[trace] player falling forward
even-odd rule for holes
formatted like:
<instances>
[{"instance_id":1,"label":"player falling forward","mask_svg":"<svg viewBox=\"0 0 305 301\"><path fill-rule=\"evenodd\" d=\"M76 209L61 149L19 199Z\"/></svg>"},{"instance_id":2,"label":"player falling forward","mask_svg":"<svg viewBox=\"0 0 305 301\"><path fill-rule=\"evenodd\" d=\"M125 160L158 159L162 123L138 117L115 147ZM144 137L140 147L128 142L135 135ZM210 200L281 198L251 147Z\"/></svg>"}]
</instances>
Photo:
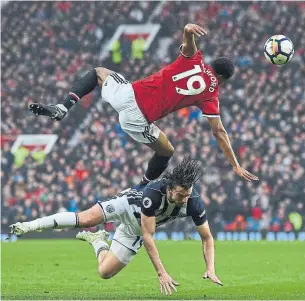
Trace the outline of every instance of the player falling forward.
<instances>
[{"instance_id":1,"label":"player falling forward","mask_svg":"<svg viewBox=\"0 0 305 301\"><path fill-rule=\"evenodd\" d=\"M166 168L170 159L174 152L174 148L165 135L153 122L179 109L191 106L197 106L208 119L210 126L218 144L227 159L232 166L235 173L249 181L259 179L239 165L231 145L230 141L219 114L219 85L229 79L234 73L234 65L229 58L221 57L214 60L210 66L203 63L203 56L196 46L194 35L198 37L206 35L206 31L200 26L193 24L187 24L184 29L183 43L180 47L180 54L175 61L147 78L130 83L122 75L102 67L98 67L91 70L74 84L69 93L62 104L53 105L31 104L29 108L35 115L46 115L55 120L61 120L72 106L98 86L102 89L101 94L103 100L109 103L119 113L119 119L122 129L135 140L149 146L155 153L149 162L147 170L143 179L147 181L158 178Z\"/></svg>"},{"instance_id":2,"label":"player falling forward","mask_svg":"<svg viewBox=\"0 0 305 301\"><path fill-rule=\"evenodd\" d=\"M11 225L11 232L16 235L20 235L37 230L71 228L77 227L82 228L92 227L104 222L121 222L116 230L110 248L107 243L108 233L104 231L93 232L78 232L76 238L89 242L93 247L98 260L98 272L101 278L108 279L114 276L124 268L138 252L143 243L159 277L160 293L171 294L172 290L176 291L177 282L173 280L166 270L159 256L153 237L156 227L172 221L177 218L191 216L202 240L203 252L206 265L206 271L203 276L222 286L222 284L215 274L214 257L214 241L208 223L203 201L198 193L193 189L193 185L201 175L200 165L196 160L184 159L181 164L176 167L170 172L166 172L161 179L153 181L148 184L143 184L104 201L99 202L91 208L80 213L64 212L45 217L28 222L18 223Z\"/></svg>"}]
</instances>

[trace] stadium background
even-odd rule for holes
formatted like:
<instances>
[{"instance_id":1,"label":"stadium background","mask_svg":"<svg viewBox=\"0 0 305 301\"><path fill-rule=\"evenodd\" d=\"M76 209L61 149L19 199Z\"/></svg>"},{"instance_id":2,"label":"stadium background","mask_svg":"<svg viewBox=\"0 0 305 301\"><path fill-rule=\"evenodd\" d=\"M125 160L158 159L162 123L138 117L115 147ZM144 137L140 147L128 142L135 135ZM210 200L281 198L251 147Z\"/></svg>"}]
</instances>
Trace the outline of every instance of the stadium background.
<instances>
[{"instance_id":1,"label":"stadium background","mask_svg":"<svg viewBox=\"0 0 305 301\"><path fill-rule=\"evenodd\" d=\"M156 123L168 136L177 151L171 161L171 167L180 162L185 154L202 161L205 174L196 186L204 200L213 233L235 232L260 233L245 238L259 239L261 233L272 232L293 233L304 230L305 162L305 33L305 2L182 2L9 2L2 7L1 101L1 151L1 183L2 234L8 233L8 225L17 221L24 221L61 211L79 211L87 208L99 200L115 194L140 181L152 152L146 147L134 142L121 130L116 114L111 107L100 102L100 93L96 90L70 111L66 118L60 123L31 115L27 108L30 102L57 103L63 99L76 77L93 67L104 66L121 73L131 81L147 76L175 59L178 54L184 25L188 23L205 24L209 31L208 36L197 41L198 48L203 51L206 64L218 56L225 55L234 58L237 68L235 77L220 89L221 115L241 164L260 178L259 183L247 183L233 174L212 136L207 122L196 108L184 109ZM276 33L287 35L294 43L296 52L288 66L277 67L267 63L263 55L263 46L266 39ZM38 147L33 154L21 147L13 156L11 149L18 136L24 134L56 134L59 138L47 156ZM119 25L134 25L134 41L122 36L113 44L110 53L105 51L106 44L114 35ZM136 32L145 24L149 28L151 23L161 25L148 50L143 51L143 35ZM194 230L191 221L187 220L183 223L176 221L160 230L175 234L174 239L181 239L180 231L188 233ZM238 239L235 235L223 236L218 239ZM106 230L112 230L115 225L106 225ZM288 239L301 236L282 236Z\"/></svg>"}]
</instances>

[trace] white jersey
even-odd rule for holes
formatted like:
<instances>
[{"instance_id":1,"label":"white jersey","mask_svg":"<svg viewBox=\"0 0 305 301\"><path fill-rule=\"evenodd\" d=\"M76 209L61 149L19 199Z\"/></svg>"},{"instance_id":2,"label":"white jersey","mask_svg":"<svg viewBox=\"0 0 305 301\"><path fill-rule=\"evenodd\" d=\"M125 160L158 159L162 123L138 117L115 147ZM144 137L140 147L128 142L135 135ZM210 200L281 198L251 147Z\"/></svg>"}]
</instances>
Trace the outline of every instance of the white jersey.
<instances>
[{"instance_id":1,"label":"white jersey","mask_svg":"<svg viewBox=\"0 0 305 301\"><path fill-rule=\"evenodd\" d=\"M119 222L121 223L118 230L135 239L135 237L140 236L139 241L140 244L142 239L141 222L141 212L147 216L155 216L156 220L156 227L168 223L178 218L183 218L187 216L191 216L196 226L198 226L206 222L207 219L203 201L198 193L194 189L186 204L179 206L170 202L167 198L165 183L161 180L152 181L147 185L138 186L134 189L127 190L117 196L111 197L104 201L98 203L103 210L106 222ZM139 246L137 243L130 248L136 252ZM114 237L116 239L116 233Z\"/></svg>"},{"instance_id":2,"label":"white jersey","mask_svg":"<svg viewBox=\"0 0 305 301\"><path fill-rule=\"evenodd\" d=\"M120 224L115 233L113 239L111 250L123 264L128 264L141 247L143 242L141 227L141 213L147 216L156 216L156 227L172 221L177 218L182 218L187 216L191 216L196 226L202 225L207 219L203 201L198 193L194 189L186 204L182 206L178 206L167 199L166 185L162 179L153 181L146 185L138 185L133 189L126 190L116 196L111 197L103 201L97 202L103 212L106 222L119 222Z\"/></svg>"}]
</instances>

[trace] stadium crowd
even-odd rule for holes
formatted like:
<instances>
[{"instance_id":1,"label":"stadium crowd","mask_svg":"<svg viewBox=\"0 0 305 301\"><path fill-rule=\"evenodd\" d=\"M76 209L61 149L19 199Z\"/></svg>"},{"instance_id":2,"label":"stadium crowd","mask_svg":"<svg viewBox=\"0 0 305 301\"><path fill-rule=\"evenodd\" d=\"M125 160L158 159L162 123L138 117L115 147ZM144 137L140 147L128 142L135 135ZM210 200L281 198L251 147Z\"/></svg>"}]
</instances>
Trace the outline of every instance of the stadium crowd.
<instances>
[{"instance_id":1,"label":"stadium crowd","mask_svg":"<svg viewBox=\"0 0 305 301\"><path fill-rule=\"evenodd\" d=\"M305 190L305 33L305 5L301 2L172 2L166 2L152 21L161 25L161 29L149 50L145 52L142 59L130 59L114 62L111 53L101 62L99 58L99 53L106 40L112 37L118 25L146 23L153 10L158 6L159 2L11 2L2 8L2 80L1 97L2 121L1 125L2 137L1 177L2 185L2 227L14 222L28 220L62 210L75 211L86 209L98 200L115 194L139 182L152 152L146 147L133 141L121 129L113 109L100 101L100 92L96 90L71 111L62 122L54 122L47 118L32 116L27 107L30 102L58 103L63 99L76 76L94 67L102 65L113 69L132 81L148 75L174 60L178 54L184 25L188 23L205 24L209 30L207 37L197 41L198 48L203 51L206 64L215 57L226 55L234 58L237 67L235 76L231 81L220 88L221 115L241 164L260 178L258 183L248 183L234 175L212 136L207 122L197 108L183 109L156 123L167 134L177 151L171 161L170 168L180 162L185 154L202 161L204 175L196 185L206 205L210 223L213 230L259 230L288 231L304 229L305 210L304 206ZM14 164L14 157L10 151L12 143L8 138L23 134L52 134L60 136L57 142L42 164L29 155L20 165ZM263 46L268 37L276 33L286 34L294 43L296 52L291 62L285 66L277 67L267 62L263 55ZM163 37L172 37L168 52L161 58L156 54L157 40ZM167 229L176 230L191 229L192 224L174 222ZM68 143L77 129L81 132L75 147ZM89 116L88 121L83 124L84 118Z\"/></svg>"}]
</instances>

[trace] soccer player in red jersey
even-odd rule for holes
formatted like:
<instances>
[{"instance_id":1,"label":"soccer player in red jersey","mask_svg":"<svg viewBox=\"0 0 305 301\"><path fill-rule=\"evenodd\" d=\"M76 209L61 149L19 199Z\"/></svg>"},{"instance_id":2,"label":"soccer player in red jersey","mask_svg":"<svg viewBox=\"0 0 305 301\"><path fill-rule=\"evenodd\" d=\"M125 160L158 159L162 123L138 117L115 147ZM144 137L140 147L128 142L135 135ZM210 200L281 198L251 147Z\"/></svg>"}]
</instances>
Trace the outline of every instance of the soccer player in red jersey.
<instances>
[{"instance_id":1,"label":"soccer player in red jersey","mask_svg":"<svg viewBox=\"0 0 305 301\"><path fill-rule=\"evenodd\" d=\"M226 131L221 121L219 110L219 85L229 79L234 73L234 64L229 58L221 57L214 60L210 66L204 63L202 53L196 48L195 35L199 37L208 34L203 28L195 24L187 24L184 29L183 42L180 48L180 54L175 61L147 78L130 83L123 75L102 67L98 67L91 70L74 84L63 103L55 105L31 104L29 108L35 115L46 115L55 120L62 120L70 108L84 96L89 93L98 85L101 89L102 99L107 102L118 112L120 124L123 130L135 140L149 146L155 153L149 162L143 181L153 180L159 177L166 168L170 159L174 152L174 148L165 135L153 122L179 109L191 106L197 106L208 119L210 126L218 144L227 159L232 166L235 173L249 181L258 180L258 178L240 166L236 158Z\"/></svg>"}]
</instances>

